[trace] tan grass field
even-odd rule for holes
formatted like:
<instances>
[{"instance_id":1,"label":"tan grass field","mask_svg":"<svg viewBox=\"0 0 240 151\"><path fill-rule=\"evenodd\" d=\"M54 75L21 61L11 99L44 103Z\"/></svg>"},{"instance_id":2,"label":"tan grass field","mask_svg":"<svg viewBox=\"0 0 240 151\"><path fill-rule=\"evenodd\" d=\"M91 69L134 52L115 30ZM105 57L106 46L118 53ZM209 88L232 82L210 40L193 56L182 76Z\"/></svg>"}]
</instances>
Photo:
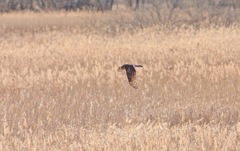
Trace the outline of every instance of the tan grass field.
<instances>
[{"instance_id":1,"label":"tan grass field","mask_svg":"<svg viewBox=\"0 0 240 151\"><path fill-rule=\"evenodd\" d=\"M111 13L14 13L0 16L0 129L0 150L120 150L124 151L141 150L151 151L168 150L240 150L240 122L239 118L240 96L240 28L237 24L229 27L213 27L197 29L191 27L167 28L163 26L151 26L143 28L135 28L129 23L132 18L131 14L125 13L112 15ZM137 70L139 89L135 90L128 84L125 72L117 72L117 68L124 63L133 63L142 64L145 68ZM121 22L116 21L121 18Z\"/></svg>"}]
</instances>

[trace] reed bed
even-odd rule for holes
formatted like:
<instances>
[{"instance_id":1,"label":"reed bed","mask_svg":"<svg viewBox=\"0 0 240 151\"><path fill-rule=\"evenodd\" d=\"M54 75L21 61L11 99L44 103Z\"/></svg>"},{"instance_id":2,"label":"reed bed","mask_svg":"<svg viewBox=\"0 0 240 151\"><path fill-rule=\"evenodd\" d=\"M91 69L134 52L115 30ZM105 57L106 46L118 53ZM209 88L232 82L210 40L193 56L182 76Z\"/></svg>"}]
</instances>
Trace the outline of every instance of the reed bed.
<instances>
[{"instance_id":1,"label":"reed bed","mask_svg":"<svg viewBox=\"0 0 240 151\"><path fill-rule=\"evenodd\" d=\"M240 47L239 43L240 35L240 29L237 24L227 27L212 27L196 29L192 26L171 28L161 25L155 25L133 28L132 24L128 24L133 18L127 13L114 16L110 13L72 13L39 13L7 14L0 16L1 27L0 46L0 109L0 150L240 150L239 138L240 134L239 109L240 73ZM124 72L117 72L117 68L124 63L135 63L144 65L143 69L138 69L137 74L139 89L133 89L128 83L127 78ZM126 19L126 22L116 22L118 17ZM94 17L96 28L91 24Z\"/></svg>"}]
</instances>

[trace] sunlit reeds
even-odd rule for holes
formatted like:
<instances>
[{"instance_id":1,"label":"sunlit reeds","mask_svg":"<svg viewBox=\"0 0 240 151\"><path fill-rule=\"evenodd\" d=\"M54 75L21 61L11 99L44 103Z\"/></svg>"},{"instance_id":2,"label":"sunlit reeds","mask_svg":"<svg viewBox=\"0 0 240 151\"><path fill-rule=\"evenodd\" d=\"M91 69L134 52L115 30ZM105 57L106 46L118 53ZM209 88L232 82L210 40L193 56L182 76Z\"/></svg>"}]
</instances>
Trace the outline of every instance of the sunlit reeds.
<instances>
[{"instance_id":1,"label":"sunlit reeds","mask_svg":"<svg viewBox=\"0 0 240 151\"><path fill-rule=\"evenodd\" d=\"M239 150L239 135L240 131L239 120L239 100L240 82L239 61L240 47L239 43L240 35L240 28L236 26L215 28L213 27L197 29L193 28L175 28L171 30L162 26L152 26L132 31L131 28L120 28L124 32L111 31L104 33L106 25L105 21L109 19L99 13L99 30L82 26L78 26L80 21L75 20L74 16L80 19L91 17L86 14L78 15L74 13L69 13L69 24L75 26L65 27L66 22L55 25L49 25L49 21L36 14L21 14L28 19L37 15L45 26L43 27L35 25L35 20L29 22L24 27L18 28L13 20L5 24L14 26L14 30L6 27L1 28L0 45L0 115L1 119L0 126L0 150ZM145 67L137 71L138 77L139 89L135 90L128 84L125 73L118 73L117 68L124 63L134 63L141 64ZM53 13L51 23L60 16ZM20 27L25 23L19 20Z\"/></svg>"}]
</instances>

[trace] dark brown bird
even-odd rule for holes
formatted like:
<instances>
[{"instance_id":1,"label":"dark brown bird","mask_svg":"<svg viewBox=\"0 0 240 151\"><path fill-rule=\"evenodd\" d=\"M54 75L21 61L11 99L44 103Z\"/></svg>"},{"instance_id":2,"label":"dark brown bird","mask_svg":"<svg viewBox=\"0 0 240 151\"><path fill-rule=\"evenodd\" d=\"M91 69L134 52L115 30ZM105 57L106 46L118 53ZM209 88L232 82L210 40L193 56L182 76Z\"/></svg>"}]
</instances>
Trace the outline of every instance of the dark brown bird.
<instances>
[{"instance_id":1,"label":"dark brown bird","mask_svg":"<svg viewBox=\"0 0 240 151\"><path fill-rule=\"evenodd\" d=\"M136 81L136 72L135 67L144 67L141 65L130 64L126 64L122 65L122 66L118 68L118 71L124 70L125 68L127 76L129 83L133 88L137 89L138 87L138 85Z\"/></svg>"}]
</instances>

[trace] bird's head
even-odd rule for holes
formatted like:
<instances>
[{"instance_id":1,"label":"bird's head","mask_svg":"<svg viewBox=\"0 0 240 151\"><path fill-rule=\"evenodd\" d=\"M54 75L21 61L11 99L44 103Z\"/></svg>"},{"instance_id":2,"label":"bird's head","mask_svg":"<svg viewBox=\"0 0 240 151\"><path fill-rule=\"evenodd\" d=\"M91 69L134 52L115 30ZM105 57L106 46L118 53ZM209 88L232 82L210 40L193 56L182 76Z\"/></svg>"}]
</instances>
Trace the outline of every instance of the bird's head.
<instances>
[{"instance_id":1,"label":"bird's head","mask_svg":"<svg viewBox=\"0 0 240 151\"><path fill-rule=\"evenodd\" d=\"M124 69L122 66L120 67L119 67L117 71L120 71Z\"/></svg>"}]
</instances>

